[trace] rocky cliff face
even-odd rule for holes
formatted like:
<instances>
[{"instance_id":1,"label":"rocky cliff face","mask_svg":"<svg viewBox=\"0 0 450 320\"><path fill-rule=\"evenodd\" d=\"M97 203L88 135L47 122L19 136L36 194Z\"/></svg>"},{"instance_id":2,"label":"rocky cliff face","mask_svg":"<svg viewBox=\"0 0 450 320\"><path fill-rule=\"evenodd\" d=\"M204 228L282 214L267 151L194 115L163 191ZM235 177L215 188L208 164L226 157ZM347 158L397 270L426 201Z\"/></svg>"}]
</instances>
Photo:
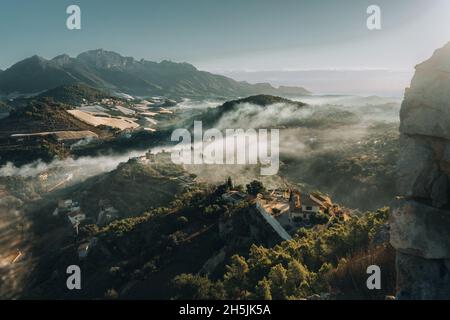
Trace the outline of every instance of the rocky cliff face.
<instances>
[{"instance_id":1,"label":"rocky cliff face","mask_svg":"<svg viewBox=\"0 0 450 320\"><path fill-rule=\"evenodd\" d=\"M450 42L447 45L436 51L431 58L418 66L410 87L406 91L400 114L401 149L398 167L397 189L400 196L393 204L390 217L391 233L391 243L397 251L397 282L399 299L450 299L450 187L449 183L450 173Z\"/></svg>"}]
</instances>

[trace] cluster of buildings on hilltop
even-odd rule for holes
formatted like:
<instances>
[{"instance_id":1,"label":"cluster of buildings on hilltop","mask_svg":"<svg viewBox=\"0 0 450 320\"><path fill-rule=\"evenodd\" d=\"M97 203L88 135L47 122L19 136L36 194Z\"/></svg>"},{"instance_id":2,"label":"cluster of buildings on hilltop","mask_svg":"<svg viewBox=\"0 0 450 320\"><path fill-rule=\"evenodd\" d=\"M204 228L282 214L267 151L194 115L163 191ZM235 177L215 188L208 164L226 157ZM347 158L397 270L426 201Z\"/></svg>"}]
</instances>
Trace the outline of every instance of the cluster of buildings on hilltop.
<instances>
[{"instance_id":1,"label":"cluster of buildings on hilltop","mask_svg":"<svg viewBox=\"0 0 450 320\"><path fill-rule=\"evenodd\" d=\"M100 209L96 222L86 216L86 215L82 210L79 203L70 199L58 200L58 205L53 212L53 217L62 216L67 219L68 223L72 226L74 231L78 235L79 226L83 223L86 223L89 219L91 223L95 223L99 226L103 226L116 219L119 217L118 212L114 207L110 205L108 201L101 200L99 203ZM79 259L85 259L90 251L97 243L97 238L93 237L87 241L85 241L78 246L77 250Z\"/></svg>"},{"instance_id":2,"label":"cluster of buildings on hilltop","mask_svg":"<svg viewBox=\"0 0 450 320\"><path fill-rule=\"evenodd\" d=\"M73 227L78 233L78 226L86 219L86 215L82 211L80 206L78 202L74 201L71 198L66 200L59 200L57 208L53 212L53 216L65 215Z\"/></svg>"},{"instance_id":3,"label":"cluster of buildings on hilltop","mask_svg":"<svg viewBox=\"0 0 450 320\"><path fill-rule=\"evenodd\" d=\"M60 216L62 215L66 217L74 229L78 234L78 226L87 220L87 216L82 210L78 201L73 201L71 198L66 200L59 200L58 205L53 212L53 216ZM116 219L119 217L118 210L113 207L107 200L100 200L99 203L100 210L96 220L97 221L91 221L99 226L103 226Z\"/></svg>"},{"instance_id":4,"label":"cluster of buildings on hilltop","mask_svg":"<svg viewBox=\"0 0 450 320\"><path fill-rule=\"evenodd\" d=\"M154 154L150 151L144 155L134 158L135 161L141 164L147 165L148 164L155 163L156 161L156 154Z\"/></svg>"},{"instance_id":5,"label":"cluster of buildings on hilltop","mask_svg":"<svg viewBox=\"0 0 450 320\"><path fill-rule=\"evenodd\" d=\"M248 194L234 190L228 191L221 196L227 203L236 204L246 200L251 200L255 202L255 207L261 214L271 225L276 232L285 240L289 240L286 230L290 230L300 226L311 226L313 223L313 219L319 215L324 214L330 216L337 216L348 217L348 212L342 209L337 205L333 204L331 198L328 196L317 193L303 193L297 190L283 189L273 189L260 194L256 197L249 196Z\"/></svg>"},{"instance_id":6,"label":"cluster of buildings on hilltop","mask_svg":"<svg viewBox=\"0 0 450 320\"><path fill-rule=\"evenodd\" d=\"M330 197L326 196L316 193L306 194L308 193L301 193L297 191L289 191L289 217L292 221L299 220L310 220L312 216L321 213L331 213L332 207L333 209L333 204Z\"/></svg>"}]
</instances>

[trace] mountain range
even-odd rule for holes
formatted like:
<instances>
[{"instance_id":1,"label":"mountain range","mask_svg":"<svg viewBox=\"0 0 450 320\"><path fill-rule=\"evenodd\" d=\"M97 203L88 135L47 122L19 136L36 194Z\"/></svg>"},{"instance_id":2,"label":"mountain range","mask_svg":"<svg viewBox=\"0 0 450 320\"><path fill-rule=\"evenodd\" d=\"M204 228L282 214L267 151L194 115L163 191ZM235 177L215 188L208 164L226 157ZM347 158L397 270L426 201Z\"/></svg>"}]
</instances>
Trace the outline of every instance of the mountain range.
<instances>
[{"instance_id":1,"label":"mountain range","mask_svg":"<svg viewBox=\"0 0 450 320\"><path fill-rule=\"evenodd\" d=\"M301 87L282 87L276 88L267 83L251 84L244 82L239 82L224 76L198 70L193 65L186 63L177 63L169 61L155 62L143 60L137 60L131 57L125 57L115 52L98 49L81 53L75 58L65 54L57 56L50 60L35 55L19 62L4 71L0 71L0 94L4 96L27 95L35 94L64 85L81 83L96 88L118 93L123 93L138 96L197 97L238 97L256 94L291 95L308 95L309 91Z\"/></svg>"}]
</instances>

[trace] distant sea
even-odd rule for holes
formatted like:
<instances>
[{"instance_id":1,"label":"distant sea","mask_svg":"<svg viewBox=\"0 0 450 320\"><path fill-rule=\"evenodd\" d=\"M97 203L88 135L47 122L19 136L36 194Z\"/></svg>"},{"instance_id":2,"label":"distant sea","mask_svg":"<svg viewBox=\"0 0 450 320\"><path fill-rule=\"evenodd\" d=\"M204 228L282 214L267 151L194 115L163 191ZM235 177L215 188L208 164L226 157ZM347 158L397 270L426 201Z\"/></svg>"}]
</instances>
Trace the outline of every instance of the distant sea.
<instances>
[{"instance_id":1,"label":"distant sea","mask_svg":"<svg viewBox=\"0 0 450 320\"><path fill-rule=\"evenodd\" d=\"M224 71L219 73L239 81L246 81L250 83L257 83L266 82L276 86L301 86L316 94L343 95L349 95L370 96L375 95L385 97L403 97L405 89L409 86L415 70L301 70L299 71Z\"/></svg>"}]
</instances>

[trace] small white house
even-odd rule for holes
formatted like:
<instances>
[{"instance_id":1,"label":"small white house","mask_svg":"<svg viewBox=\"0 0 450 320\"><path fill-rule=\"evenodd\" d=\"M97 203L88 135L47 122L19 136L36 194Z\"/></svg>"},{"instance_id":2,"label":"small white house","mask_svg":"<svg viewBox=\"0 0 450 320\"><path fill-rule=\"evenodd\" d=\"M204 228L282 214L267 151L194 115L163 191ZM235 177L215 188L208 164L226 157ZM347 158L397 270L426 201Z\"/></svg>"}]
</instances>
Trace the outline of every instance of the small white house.
<instances>
[{"instance_id":1,"label":"small white house","mask_svg":"<svg viewBox=\"0 0 450 320\"><path fill-rule=\"evenodd\" d=\"M58 203L58 207L61 209L68 209L73 206L73 201L70 199L66 200L59 200Z\"/></svg>"},{"instance_id":2,"label":"small white house","mask_svg":"<svg viewBox=\"0 0 450 320\"><path fill-rule=\"evenodd\" d=\"M75 226L79 224L86 219L86 215L80 211L73 211L68 213L67 214L67 215L72 225Z\"/></svg>"},{"instance_id":3,"label":"small white house","mask_svg":"<svg viewBox=\"0 0 450 320\"><path fill-rule=\"evenodd\" d=\"M320 213L323 207L318 202L313 199L308 195L301 201L302 211L306 213L312 213L316 214Z\"/></svg>"},{"instance_id":4,"label":"small white house","mask_svg":"<svg viewBox=\"0 0 450 320\"><path fill-rule=\"evenodd\" d=\"M316 197L310 194L304 193L299 193L291 193L289 201L290 205L290 220L296 219L309 220L312 216L320 213L327 209L327 205L322 201Z\"/></svg>"}]
</instances>

